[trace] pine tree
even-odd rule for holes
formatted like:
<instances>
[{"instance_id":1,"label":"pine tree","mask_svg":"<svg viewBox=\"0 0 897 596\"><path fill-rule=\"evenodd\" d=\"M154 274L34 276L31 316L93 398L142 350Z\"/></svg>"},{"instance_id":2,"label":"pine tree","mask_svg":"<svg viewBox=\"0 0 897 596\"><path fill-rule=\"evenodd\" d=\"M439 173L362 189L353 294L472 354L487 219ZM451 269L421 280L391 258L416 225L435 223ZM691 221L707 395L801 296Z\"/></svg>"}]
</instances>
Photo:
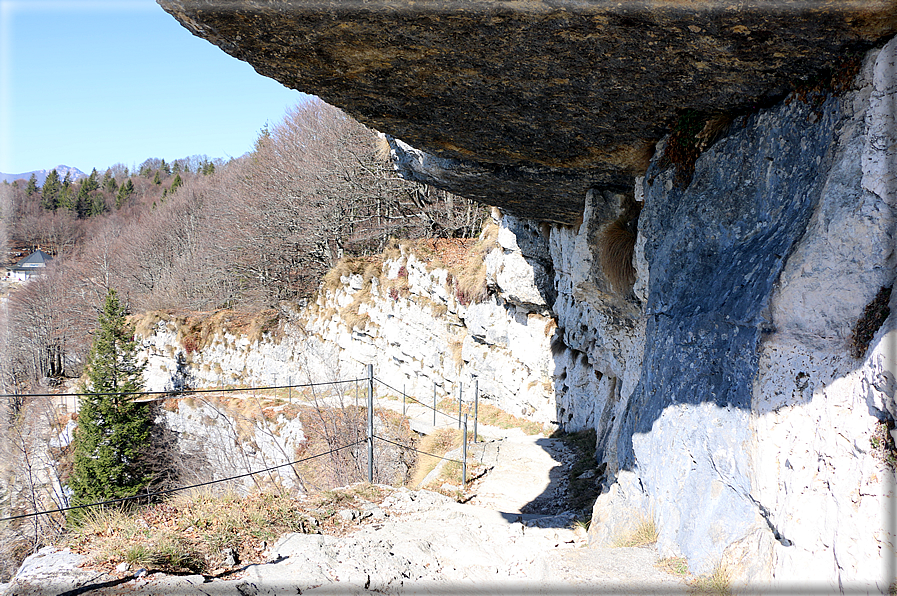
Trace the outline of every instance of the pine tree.
<instances>
[{"instance_id":1,"label":"pine tree","mask_svg":"<svg viewBox=\"0 0 897 596\"><path fill-rule=\"evenodd\" d=\"M75 210L79 218L83 218L88 216L90 208L90 202L89 187L86 180L80 185L75 202Z\"/></svg>"},{"instance_id":2,"label":"pine tree","mask_svg":"<svg viewBox=\"0 0 897 596\"><path fill-rule=\"evenodd\" d=\"M25 191L27 196L31 196L40 190L37 184L36 176L33 172L30 177Z\"/></svg>"},{"instance_id":3,"label":"pine tree","mask_svg":"<svg viewBox=\"0 0 897 596\"><path fill-rule=\"evenodd\" d=\"M61 189L58 172L54 169L49 172L45 180L42 191L41 202L41 207L47 210L53 210L57 209L59 196Z\"/></svg>"},{"instance_id":4,"label":"pine tree","mask_svg":"<svg viewBox=\"0 0 897 596\"><path fill-rule=\"evenodd\" d=\"M115 193L118 187L116 180L113 173L112 173L111 169L107 169L104 175L103 183L102 185L104 190L109 193Z\"/></svg>"},{"instance_id":5,"label":"pine tree","mask_svg":"<svg viewBox=\"0 0 897 596\"><path fill-rule=\"evenodd\" d=\"M82 398L74 440L74 467L70 481L75 505L136 495L149 483L150 477L145 468L145 454L150 442L151 423L147 405L135 402L134 393L142 390L145 364L138 362L136 341L131 328L126 321L126 310L120 303L114 290L109 289L100 317L87 366L88 384L86 395Z\"/></svg>"},{"instance_id":6,"label":"pine tree","mask_svg":"<svg viewBox=\"0 0 897 596\"><path fill-rule=\"evenodd\" d=\"M179 173L174 175L175 176L170 187L169 192L173 192L179 187L183 184L183 181Z\"/></svg>"},{"instance_id":7,"label":"pine tree","mask_svg":"<svg viewBox=\"0 0 897 596\"><path fill-rule=\"evenodd\" d=\"M123 205L134 192L135 191L133 183L129 177L119 188L118 192L116 196L116 207L119 208Z\"/></svg>"},{"instance_id":8,"label":"pine tree","mask_svg":"<svg viewBox=\"0 0 897 596\"><path fill-rule=\"evenodd\" d=\"M88 177L82 184L82 188L86 188L86 192L89 193L99 189L98 173L96 169L94 168L91 173Z\"/></svg>"},{"instance_id":9,"label":"pine tree","mask_svg":"<svg viewBox=\"0 0 897 596\"><path fill-rule=\"evenodd\" d=\"M100 215L106 212L106 207L105 196L100 193L95 193L90 199L88 216L92 217Z\"/></svg>"},{"instance_id":10,"label":"pine tree","mask_svg":"<svg viewBox=\"0 0 897 596\"><path fill-rule=\"evenodd\" d=\"M56 209L63 208L72 211L76 211L76 197L71 185L63 185L62 189L59 191L56 204Z\"/></svg>"}]
</instances>

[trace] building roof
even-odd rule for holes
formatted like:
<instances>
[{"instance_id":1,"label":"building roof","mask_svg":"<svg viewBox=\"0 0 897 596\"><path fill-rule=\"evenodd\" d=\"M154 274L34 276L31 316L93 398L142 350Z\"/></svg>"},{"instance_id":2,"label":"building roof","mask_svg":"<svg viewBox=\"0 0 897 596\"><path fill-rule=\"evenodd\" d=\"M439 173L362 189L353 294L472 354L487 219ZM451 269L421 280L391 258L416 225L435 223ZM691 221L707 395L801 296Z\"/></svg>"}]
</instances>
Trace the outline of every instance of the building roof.
<instances>
[{"instance_id":1,"label":"building roof","mask_svg":"<svg viewBox=\"0 0 897 596\"><path fill-rule=\"evenodd\" d=\"M15 266L10 269L13 271L28 271L33 269L46 267L47 263L52 260L51 256L42 250L38 249L28 256L19 261Z\"/></svg>"}]
</instances>

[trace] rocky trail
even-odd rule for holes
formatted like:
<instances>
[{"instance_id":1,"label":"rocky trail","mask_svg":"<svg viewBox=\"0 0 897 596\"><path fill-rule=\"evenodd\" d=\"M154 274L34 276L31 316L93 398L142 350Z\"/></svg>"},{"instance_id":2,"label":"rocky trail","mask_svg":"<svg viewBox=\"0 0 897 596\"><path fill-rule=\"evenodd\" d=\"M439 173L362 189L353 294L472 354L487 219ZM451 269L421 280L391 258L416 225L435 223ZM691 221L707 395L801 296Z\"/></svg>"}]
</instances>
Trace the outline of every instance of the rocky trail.
<instances>
[{"instance_id":1,"label":"rocky trail","mask_svg":"<svg viewBox=\"0 0 897 596\"><path fill-rule=\"evenodd\" d=\"M588 548L584 529L575 527L574 513L562 510L567 488L563 471L573 456L561 440L525 435L518 429L505 430L481 425L478 430L484 440L469 450L485 474L474 483L468 503L462 504L435 492L394 489L382 502L348 513L346 517L367 520L354 531L341 536L313 534L286 534L269 549L266 563L248 565L225 578L126 571L114 575L89 568L81 556L47 547L28 559L5 593L11 596L54 594L137 595L216 594L358 594L371 592L413 594L505 594L509 593L592 594L656 594L685 593L683 581L654 567L658 556L653 548ZM416 427L425 431L427 417L432 428L432 410L408 410ZM387 406L401 410L401 401Z\"/></svg>"}]
</instances>

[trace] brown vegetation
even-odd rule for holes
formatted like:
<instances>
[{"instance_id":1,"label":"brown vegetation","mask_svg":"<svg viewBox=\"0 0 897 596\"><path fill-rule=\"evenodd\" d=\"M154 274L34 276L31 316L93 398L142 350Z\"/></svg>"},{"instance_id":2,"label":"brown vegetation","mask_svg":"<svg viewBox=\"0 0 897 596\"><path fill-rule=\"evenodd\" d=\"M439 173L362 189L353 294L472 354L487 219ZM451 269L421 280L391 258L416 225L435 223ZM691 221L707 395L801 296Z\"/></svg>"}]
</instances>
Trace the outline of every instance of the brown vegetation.
<instances>
[{"instance_id":1,"label":"brown vegetation","mask_svg":"<svg viewBox=\"0 0 897 596\"><path fill-rule=\"evenodd\" d=\"M630 222L623 217L612 222L603 230L601 239L599 257L602 269L604 273L614 290L621 294L627 294L636 280L636 271L633 261L634 252L636 241L636 235L630 228Z\"/></svg>"},{"instance_id":2,"label":"brown vegetation","mask_svg":"<svg viewBox=\"0 0 897 596\"><path fill-rule=\"evenodd\" d=\"M313 295L324 273L339 263L341 256L374 254L382 250L391 236L453 238L474 235L482 220L482 208L469 201L398 177L384 158L381 138L337 109L311 99L289 112L282 122L262 132L250 154L228 162L188 159L170 165L159 159L146 160L135 173L122 166L111 167L102 185L86 194L94 211L83 212L60 203L48 204L39 192L28 194L19 185L0 184L0 243L44 248L56 257L46 275L18 291L10 304L10 322L17 330L4 365L6 381L79 374L97 309L108 288L116 288L134 311L258 311ZM189 349L202 347L204 330L184 339ZM121 200L115 190L128 182L134 190ZM69 190L78 195L80 181Z\"/></svg>"},{"instance_id":3,"label":"brown vegetation","mask_svg":"<svg viewBox=\"0 0 897 596\"><path fill-rule=\"evenodd\" d=\"M863 358L875 334L881 327L890 314L889 302L893 286L882 287L870 303L866 306L862 315L853 328L850 340L850 354L857 359Z\"/></svg>"}]
</instances>

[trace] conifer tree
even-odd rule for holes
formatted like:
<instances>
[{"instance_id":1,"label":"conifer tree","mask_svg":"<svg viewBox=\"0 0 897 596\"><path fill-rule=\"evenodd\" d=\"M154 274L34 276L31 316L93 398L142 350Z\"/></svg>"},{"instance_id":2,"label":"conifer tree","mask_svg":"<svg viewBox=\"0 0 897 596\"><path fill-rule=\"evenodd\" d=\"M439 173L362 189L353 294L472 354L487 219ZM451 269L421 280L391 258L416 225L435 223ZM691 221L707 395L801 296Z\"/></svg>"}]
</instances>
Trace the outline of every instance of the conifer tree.
<instances>
[{"instance_id":1,"label":"conifer tree","mask_svg":"<svg viewBox=\"0 0 897 596\"><path fill-rule=\"evenodd\" d=\"M41 207L47 210L55 210L58 205L58 201L61 188L58 172L54 169L49 172L45 180L42 191L41 200Z\"/></svg>"},{"instance_id":2,"label":"conifer tree","mask_svg":"<svg viewBox=\"0 0 897 596\"><path fill-rule=\"evenodd\" d=\"M92 217L102 215L106 210L106 204L104 195L100 193L95 193L90 199L88 216Z\"/></svg>"},{"instance_id":3,"label":"conifer tree","mask_svg":"<svg viewBox=\"0 0 897 596\"><path fill-rule=\"evenodd\" d=\"M56 205L56 209L63 208L72 211L76 211L76 197L72 188L71 185L63 185L58 194Z\"/></svg>"},{"instance_id":4,"label":"conifer tree","mask_svg":"<svg viewBox=\"0 0 897 596\"><path fill-rule=\"evenodd\" d=\"M170 192L174 192L177 188L183 184L183 181L179 173L175 175L169 190Z\"/></svg>"},{"instance_id":5,"label":"conifer tree","mask_svg":"<svg viewBox=\"0 0 897 596\"><path fill-rule=\"evenodd\" d=\"M90 198L87 181L85 181L80 185L75 202L75 210L79 219L88 216L90 208Z\"/></svg>"},{"instance_id":6,"label":"conifer tree","mask_svg":"<svg viewBox=\"0 0 897 596\"><path fill-rule=\"evenodd\" d=\"M38 192L39 188L37 185L36 174L32 173L27 184L26 189L26 195L30 197L37 192Z\"/></svg>"},{"instance_id":7,"label":"conifer tree","mask_svg":"<svg viewBox=\"0 0 897 596\"><path fill-rule=\"evenodd\" d=\"M116 207L119 208L123 205L134 192L135 191L133 183L129 177L119 188L118 192L116 196Z\"/></svg>"},{"instance_id":8,"label":"conifer tree","mask_svg":"<svg viewBox=\"0 0 897 596\"><path fill-rule=\"evenodd\" d=\"M89 193L99 189L98 173L96 169L94 168L91 173L88 177L82 184L82 188L86 188L86 192Z\"/></svg>"},{"instance_id":9,"label":"conifer tree","mask_svg":"<svg viewBox=\"0 0 897 596\"><path fill-rule=\"evenodd\" d=\"M78 424L74 437L74 466L70 482L75 505L136 495L149 483L150 477L145 468L145 454L150 442L151 423L147 405L135 402L134 393L142 390L145 364L138 362L137 343L126 320L126 312L113 289L109 289L99 320L87 366L88 383L78 416Z\"/></svg>"},{"instance_id":10,"label":"conifer tree","mask_svg":"<svg viewBox=\"0 0 897 596\"><path fill-rule=\"evenodd\" d=\"M107 169L104 175L103 183L102 185L104 190L109 193L115 193L118 187L116 180L111 170L112 169Z\"/></svg>"}]
</instances>

